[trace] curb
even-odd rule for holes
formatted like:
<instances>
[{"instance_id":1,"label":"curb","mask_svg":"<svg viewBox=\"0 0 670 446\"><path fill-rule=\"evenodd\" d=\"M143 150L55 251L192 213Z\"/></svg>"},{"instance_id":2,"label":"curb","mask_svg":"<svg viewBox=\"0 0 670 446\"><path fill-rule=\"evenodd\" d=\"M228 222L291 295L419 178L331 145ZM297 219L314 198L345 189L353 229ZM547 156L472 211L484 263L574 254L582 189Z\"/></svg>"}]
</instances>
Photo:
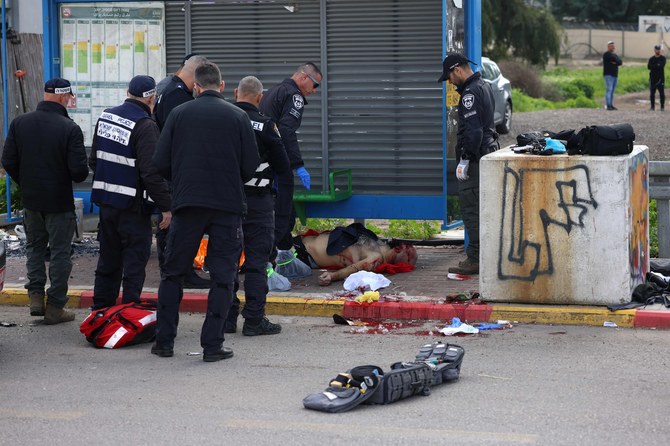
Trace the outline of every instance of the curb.
<instances>
[{"instance_id":1,"label":"curb","mask_svg":"<svg viewBox=\"0 0 670 446\"><path fill-rule=\"evenodd\" d=\"M288 293L280 295L268 295L266 307L267 314L291 316L305 316L330 317L336 313L348 318L361 319L438 320L451 320L454 316L469 322L495 322L502 320L519 323L602 326L606 322L614 322L618 327L633 328L649 328L670 329L670 311L658 310L621 310L613 312L604 307L590 306L572 306L450 303L410 302L390 302L360 303L338 299L331 299L327 293ZM207 304L207 293L185 291L179 311L202 313L206 312ZM26 289L8 288L0 292L0 305L27 306L29 301ZM92 304L93 291L88 290L72 289L67 292L70 298L67 307L72 308L89 308ZM142 293L142 299L157 301L157 292L152 290ZM240 300L244 303L244 296L240 294Z\"/></svg>"}]
</instances>

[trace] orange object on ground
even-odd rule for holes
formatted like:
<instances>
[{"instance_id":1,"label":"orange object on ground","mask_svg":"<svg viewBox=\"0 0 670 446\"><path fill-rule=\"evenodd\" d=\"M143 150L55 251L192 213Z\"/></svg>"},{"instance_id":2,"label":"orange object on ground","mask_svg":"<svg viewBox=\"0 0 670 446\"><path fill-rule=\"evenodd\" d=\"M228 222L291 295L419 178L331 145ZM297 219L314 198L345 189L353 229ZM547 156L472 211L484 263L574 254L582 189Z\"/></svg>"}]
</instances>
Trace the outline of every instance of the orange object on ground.
<instances>
[{"instance_id":1,"label":"orange object on ground","mask_svg":"<svg viewBox=\"0 0 670 446\"><path fill-rule=\"evenodd\" d=\"M197 253L194 259L193 264L195 269L202 269L204 265L207 254L208 239L202 239ZM243 250L240 255L239 264L240 268L245 262L245 254Z\"/></svg>"}]
</instances>

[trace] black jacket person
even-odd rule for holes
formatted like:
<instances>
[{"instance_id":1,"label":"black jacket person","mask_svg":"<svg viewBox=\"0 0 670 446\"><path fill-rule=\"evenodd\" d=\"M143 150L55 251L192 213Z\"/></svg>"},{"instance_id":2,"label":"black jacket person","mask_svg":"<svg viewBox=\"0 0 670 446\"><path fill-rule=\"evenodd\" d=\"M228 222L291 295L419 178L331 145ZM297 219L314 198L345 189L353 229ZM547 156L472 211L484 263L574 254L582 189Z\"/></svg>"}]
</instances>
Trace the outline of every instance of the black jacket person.
<instances>
[{"instance_id":1,"label":"black jacket person","mask_svg":"<svg viewBox=\"0 0 670 446\"><path fill-rule=\"evenodd\" d=\"M255 134L260 158L260 163L252 179L246 182L244 187L247 200L247 213L243 221L245 264L245 280L244 285L246 302L242 314L244 318L243 335L261 335L276 334L281 331L281 326L268 320L265 316L265 306L268 289L266 270L267 264L274 246L274 209L273 182L275 174L290 174L290 165L282 140L276 125L270 118L261 114L257 107L263 95L263 85L255 76L247 76L241 80L235 91L236 105L247 113ZM240 302L236 295L225 325L226 332L235 332Z\"/></svg>"},{"instance_id":2,"label":"black jacket person","mask_svg":"<svg viewBox=\"0 0 670 446\"><path fill-rule=\"evenodd\" d=\"M660 108L662 112L664 109L665 98L664 89L664 71L666 63L666 58L661 53L661 45L655 45L654 50L654 54L648 61L647 67L649 71L650 95L651 110L655 110L655 94L658 89L659 94Z\"/></svg>"},{"instance_id":3,"label":"black jacket person","mask_svg":"<svg viewBox=\"0 0 670 446\"><path fill-rule=\"evenodd\" d=\"M72 96L71 85L66 79L56 78L45 82L44 100L38 104L36 110L19 116L12 121L5 142L2 157L2 165L21 190L27 243L26 265L28 282L26 286L30 300L30 313L34 316L44 316L45 324L54 324L73 320L76 315L63 309L68 300L68 281L72 266L70 252L76 221L72 182L80 183L88 177L88 170L82 132L79 126L71 120L65 107ZM44 260L48 244L51 252L49 270L50 285L46 292L47 303L45 307L46 266Z\"/></svg>"},{"instance_id":4,"label":"black jacket person","mask_svg":"<svg viewBox=\"0 0 670 446\"><path fill-rule=\"evenodd\" d=\"M467 258L456 267L449 268L449 273L466 274L479 274L479 160L487 154L495 150L497 135L494 129L494 97L489 85L481 79L481 74L473 72L466 57L457 53L452 53L443 60L443 73L438 82L448 80L455 85L460 96L458 107L459 122L458 127L456 153L459 164L456 171L458 182L460 207L464 224L469 237L469 242L466 252Z\"/></svg>"},{"instance_id":5,"label":"black jacket person","mask_svg":"<svg viewBox=\"0 0 670 446\"><path fill-rule=\"evenodd\" d=\"M322 80L322 74L315 64L309 62L300 66L292 76L281 83L269 89L263 97L259 108L262 113L277 123L291 166L295 171L305 188L310 189L310 176L305 168L298 143L297 132L301 124L304 107L307 103L306 97L314 93ZM295 211L293 207L294 180L291 171L277 176L277 194L275 206L275 243L278 249L287 250L292 248L292 239L291 232L295 224Z\"/></svg>"},{"instance_id":6,"label":"black jacket person","mask_svg":"<svg viewBox=\"0 0 670 446\"><path fill-rule=\"evenodd\" d=\"M224 86L218 66L207 62L195 70L196 99L176 107L170 114L161 133L154 159L158 172L172 184L172 221L167 240L165 261L158 293L158 304L156 342L151 352L162 357L172 356L179 316L179 306L183 293L183 278L190 269L203 235L208 234L207 264L210 272L211 286L208 296L208 307L200 338L204 361L208 362L222 360L233 356L232 350L223 347L224 323L233 300L234 288L242 245L241 221L246 209L243 184L252 178L259 164L259 155L249 117L244 111L225 101L221 93Z\"/></svg>"}]
</instances>

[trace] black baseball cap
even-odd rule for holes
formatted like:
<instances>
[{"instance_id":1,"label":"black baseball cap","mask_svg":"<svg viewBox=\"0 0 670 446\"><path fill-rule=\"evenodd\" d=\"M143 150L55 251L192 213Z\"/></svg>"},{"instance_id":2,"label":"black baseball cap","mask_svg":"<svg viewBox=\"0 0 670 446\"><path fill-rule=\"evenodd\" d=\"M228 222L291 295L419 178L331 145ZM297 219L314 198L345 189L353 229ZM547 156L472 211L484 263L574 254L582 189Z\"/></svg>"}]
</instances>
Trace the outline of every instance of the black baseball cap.
<instances>
[{"instance_id":1,"label":"black baseball cap","mask_svg":"<svg viewBox=\"0 0 670 446\"><path fill-rule=\"evenodd\" d=\"M139 75L132 78L129 84L128 91L131 95L141 98L146 98L151 96L156 93L156 83L153 77L146 75Z\"/></svg>"},{"instance_id":2,"label":"black baseball cap","mask_svg":"<svg viewBox=\"0 0 670 446\"><path fill-rule=\"evenodd\" d=\"M657 50L661 50L661 46L662 45L658 44L654 46L654 49Z\"/></svg>"},{"instance_id":3,"label":"black baseball cap","mask_svg":"<svg viewBox=\"0 0 670 446\"><path fill-rule=\"evenodd\" d=\"M474 63L467 58L463 55L459 53L452 53L447 55L443 62L443 72L441 76L437 82L442 82L448 79L449 75L453 69L460 65L463 65L469 63Z\"/></svg>"},{"instance_id":4,"label":"black baseball cap","mask_svg":"<svg viewBox=\"0 0 670 446\"><path fill-rule=\"evenodd\" d=\"M54 94L72 94L72 90L70 82L66 79L62 78L54 78L49 80L45 83L44 92Z\"/></svg>"}]
</instances>

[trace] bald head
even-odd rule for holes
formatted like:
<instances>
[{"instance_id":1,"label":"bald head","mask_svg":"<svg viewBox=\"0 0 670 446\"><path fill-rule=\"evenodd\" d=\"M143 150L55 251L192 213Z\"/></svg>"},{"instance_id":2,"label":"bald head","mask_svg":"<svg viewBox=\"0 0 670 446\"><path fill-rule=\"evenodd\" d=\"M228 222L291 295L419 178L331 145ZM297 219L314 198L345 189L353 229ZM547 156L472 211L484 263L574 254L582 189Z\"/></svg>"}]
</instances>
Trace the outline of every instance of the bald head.
<instances>
[{"instance_id":1,"label":"bald head","mask_svg":"<svg viewBox=\"0 0 670 446\"><path fill-rule=\"evenodd\" d=\"M241 79L234 93L237 102L248 102L258 107L263 95L263 86L259 79L254 76L248 76Z\"/></svg>"},{"instance_id":2,"label":"bald head","mask_svg":"<svg viewBox=\"0 0 670 446\"><path fill-rule=\"evenodd\" d=\"M179 72L178 77L182 79L189 89L193 89L194 84L195 80L195 73L197 68L204 65L208 63L208 59L204 56L200 55L195 55L186 60L184 65Z\"/></svg>"}]
</instances>

